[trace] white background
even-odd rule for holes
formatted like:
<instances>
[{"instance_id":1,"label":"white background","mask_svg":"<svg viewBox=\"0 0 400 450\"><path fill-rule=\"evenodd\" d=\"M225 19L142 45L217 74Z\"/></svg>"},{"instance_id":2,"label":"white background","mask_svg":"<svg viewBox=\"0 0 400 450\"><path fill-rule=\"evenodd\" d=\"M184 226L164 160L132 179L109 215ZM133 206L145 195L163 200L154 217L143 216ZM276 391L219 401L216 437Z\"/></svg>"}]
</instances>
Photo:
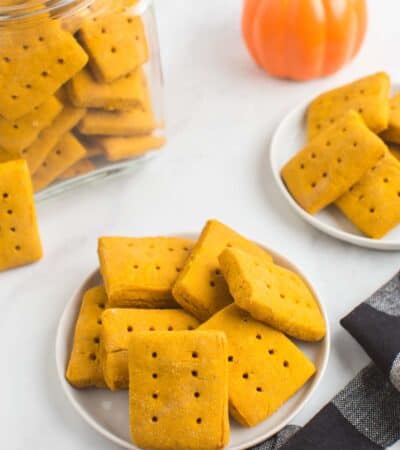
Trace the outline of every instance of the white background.
<instances>
[{"instance_id":1,"label":"white background","mask_svg":"<svg viewBox=\"0 0 400 450\"><path fill-rule=\"evenodd\" d=\"M62 394L56 375L54 356L54 342L57 323L66 302L88 273L96 267L96 238L103 234L146 235L199 230L207 218L216 217L245 234L284 254L305 271L320 291L327 306L333 331L332 354L325 379L313 399L295 422L304 423L369 361L360 348L338 325L339 319L391 277L400 266L400 253L383 253L361 249L336 241L314 230L295 216L273 184L268 161L268 144L271 135L281 117L300 101L327 88L378 70L387 70L395 80L400 80L399 29L400 2L393 0L371 1L369 32L363 50L352 64L331 78L305 83L296 83L271 79L257 68L248 57L241 39L239 23L242 0L204 0L199 2L178 0L156 0L166 84L166 100L168 109L169 143L156 159L139 172L76 190L40 204L37 209L46 257L38 264L0 274L0 340L1 344L0 375L1 397L0 420L0 448L6 450L107 450L116 448L93 431L79 418Z\"/></svg>"}]
</instances>

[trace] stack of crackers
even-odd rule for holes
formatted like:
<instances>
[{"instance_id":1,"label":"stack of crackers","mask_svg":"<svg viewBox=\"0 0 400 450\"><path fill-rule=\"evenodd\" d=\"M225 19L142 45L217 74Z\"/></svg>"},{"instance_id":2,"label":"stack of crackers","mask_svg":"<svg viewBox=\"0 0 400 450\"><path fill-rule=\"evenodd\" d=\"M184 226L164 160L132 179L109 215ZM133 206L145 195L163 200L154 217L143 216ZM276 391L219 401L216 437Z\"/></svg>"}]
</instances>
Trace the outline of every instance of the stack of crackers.
<instances>
[{"instance_id":1,"label":"stack of crackers","mask_svg":"<svg viewBox=\"0 0 400 450\"><path fill-rule=\"evenodd\" d=\"M0 52L0 163L21 158L27 161L35 192L40 190L57 180L63 180L95 170L95 162L114 161L134 157L147 151L162 146L164 139L153 134L159 126L154 113L147 79L143 67L150 57L143 20L128 9L135 1L125 0L113 4L113 12L87 8L71 18L58 19L42 15L24 27L11 27L2 31L3 35Z\"/></svg>"},{"instance_id":2,"label":"stack of crackers","mask_svg":"<svg viewBox=\"0 0 400 450\"><path fill-rule=\"evenodd\" d=\"M188 239L169 237L143 238L105 237L99 238L98 251L103 284L89 289L84 295L76 326L74 339L66 376L70 383L77 388L129 389L130 423L133 442L144 449L222 449L229 440L229 413L238 423L246 427L255 426L269 417L315 374L315 366L290 338L317 342L325 336L326 326L318 304L309 288L298 275L276 264L266 251L216 220L209 220L196 243Z\"/></svg>"},{"instance_id":3,"label":"stack of crackers","mask_svg":"<svg viewBox=\"0 0 400 450\"><path fill-rule=\"evenodd\" d=\"M334 205L342 211L357 228L367 236L377 239L381 238L400 223L400 93L389 99L390 85L389 75L383 73L377 73L321 95L312 102L308 109L307 120L308 144L284 166L281 175L289 191L302 208L313 215L329 205Z\"/></svg>"}]
</instances>

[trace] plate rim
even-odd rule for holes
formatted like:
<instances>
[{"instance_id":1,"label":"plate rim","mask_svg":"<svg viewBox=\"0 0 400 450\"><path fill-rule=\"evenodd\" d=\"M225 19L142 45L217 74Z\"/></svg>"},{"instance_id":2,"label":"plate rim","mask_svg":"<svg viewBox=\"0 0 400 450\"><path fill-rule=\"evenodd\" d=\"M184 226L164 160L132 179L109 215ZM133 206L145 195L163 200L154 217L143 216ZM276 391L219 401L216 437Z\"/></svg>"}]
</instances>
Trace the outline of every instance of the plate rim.
<instances>
[{"instance_id":1,"label":"plate rim","mask_svg":"<svg viewBox=\"0 0 400 450\"><path fill-rule=\"evenodd\" d=\"M98 267L86 277L84 281L74 292L65 304L62 314L57 325L56 337L54 349L57 374L64 394L80 417L82 417L87 424L108 440L124 448L132 450L142 450L132 442L128 442L116 435L100 424L88 413L74 397L72 393L74 388L70 385L65 376L66 367L67 361L64 360L62 356L64 352L65 345L64 339L70 330L66 330L67 326L71 319L69 312L81 296L82 291L100 271ZM260 443L276 434L292 421L293 418L298 415L314 395L322 380L326 371L329 360L331 349L331 330L326 307L318 290L304 271L299 269L296 263L295 263L284 254L276 251L257 241L253 241L258 245L265 250L271 253L274 259L278 258L299 275L306 283L315 297L317 301L326 324L326 334L323 340L315 343L321 345L322 355L320 366L315 376L311 381L308 391L303 399L285 419L271 430L246 442L244 447L240 444L226 447L227 450L243 450ZM181 232L173 234L168 233L168 236L195 238L199 236L198 232Z\"/></svg>"},{"instance_id":2,"label":"plate rim","mask_svg":"<svg viewBox=\"0 0 400 450\"><path fill-rule=\"evenodd\" d=\"M286 187L280 175L280 171L283 167L278 167L277 157L278 151L277 141L282 131L287 125L293 117L300 113L304 116L310 103L314 100L315 96L305 100L290 110L283 116L273 134L269 146L269 162L275 183L281 193L295 212L304 220L318 230L336 239L361 247L384 251L389 251L400 250L400 240L377 240L363 236L359 236L346 231L341 230L320 220L317 216L313 216L304 210L294 199ZM392 82L392 89L400 89L400 82Z\"/></svg>"}]
</instances>

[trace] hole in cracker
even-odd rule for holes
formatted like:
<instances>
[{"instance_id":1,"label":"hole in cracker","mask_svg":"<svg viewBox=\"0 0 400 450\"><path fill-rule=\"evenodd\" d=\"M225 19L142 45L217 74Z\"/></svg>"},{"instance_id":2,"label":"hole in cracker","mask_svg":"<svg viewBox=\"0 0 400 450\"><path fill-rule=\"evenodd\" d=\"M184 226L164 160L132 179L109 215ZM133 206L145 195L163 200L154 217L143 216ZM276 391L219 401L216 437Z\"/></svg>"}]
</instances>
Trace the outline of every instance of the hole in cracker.
<instances>
[{"instance_id":1,"label":"hole in cracker","mask_svg":"<svg viewBox=\"0 0 400 450\"><path fill-rule=\"evenodd\" d=\"M169 331L173 331L173 326L170 325L170 327L169 325L167 330Z\"/></svg>"},{"instance_id":2,"label":"hole in cracker","mask_svg":"<svg viewBox=\"0 0 400 450\"><path fill-rule=\"evenodd\" d=\"M102 35L103 34L106 34L106 29L103 27L101 30Z\"/></svg>"},{"instance_id":3,"label":"hole in cracker","mask_svg":"<svg viewBox=\"0 0 400 450\"><path fill-rule=\"evenodd\" d=\"M57 61L57 63L61 65L64 64L65 60L62 58L58 58Z\"/></svg>"},{"instance_id":4,"label":"hole in cracker","mask_svg":"<svg viewBox=\"0 0 400 450\"><path fill-rule=\"evenodd\" d=\"M133 19L131 18L127 18L127 23L132 23Z\"/></svg>"},{"instance_id":5,"label":"hole in cracker","mask_svg":"<svg viewBox=\"0 0 400 450\"><path fill-rule=\"evenodd\" d=\"M157 379L158 378L158 374L157 373L153 373L152 376L153 379Z\"/></svg>"},{"instance_id":6,"label":"hole in cracker","mask_svg":"<svg viewBox=\"0 0 400 450\"><path fill-rule=\"evenodd\" d=\"M10 230L12 232L16 232L16 228L15 227L11 227Z\"/></svg>"},{"instance_id":7,"label":"hole in cracker","mask_svg":"<svg viewBox=\"0 0 400 450\"><path fill-rule=\"evenodd\" d=\"M171 252L175 251L174 250L174 248L171 248L171 247L167 249Z\"/></svg>"},{"instance_id":8,"label":"hole in cracker","mask_svg":"<svg viewBox=\"0 0 400 450\"><path fill-rule=\"evenodd\" d=\"M157 357L157 352L152 352L152 357L155 358Z\"/></svg>"},{"instance_id":9,"label":"hole in cracker","mask_svg":"<svg viewBox=\"0 0 400 450\"><path fill-rule=\"evenodd\" d=\"M16 251L20 251L21 249L20 245L16 245L15 248Z\"/></svg>"},{"instance_id":10,"label":"hole in cracker","mask_svg":"<svg viewBox=\"0 0 400 450\"><path fill-rule=\"evenodd\" d=\"M138 269L139 267L136 263L133 267L134 269Z\"/></svg>"},{"instance_id":11,"label":"hole in cracker","mask_svg":"<svg viewBox=\"0 0 400 450\"><path fill-rule=\"evenodd\" d=\"M358 199L361 201L364 197L364 195L360 195Z\"/></svg>"},{"instance_id":12,"label":"hole in cracker","mask_svg":"<svg viewBox=\"0 0 400 450\"><path fill-rule=\"evenodd\" d=\"M258 392L262 392L262 387L257 387L256 390Z\"/></svg>"},{"instance_id":13,"label":"hole in cracker","mask_svg":"<svg viewBox=\"0 0 400 450\"><path fill-rule=\"evenodd\" d=\"M176 270L177 273L181 272L181 268L177 267Z\"/></svg>"},{"instance_id":14,"label":"hole in cracker","mask_svg":"<svg viewBox=\"0 0 400 450\"><path fill-rule=\"evenodd\" d=\"M190 325L186 328L189 330L193 330L195 328L191 325Z\"/></svg>"},{"instance_id":15,"label":"hole in cracker","mask_svg":"<svg viewBox=\"0 0 400 450\"><path fill-rule=\"evenodd\" d=\"M232 355L229 355L228 358L228 362L233 362L234 358Z\"/></svg>"},{"instance_id":16,"label":"hole in cracker","mask_svg":"<svg viewBox=\"0 0 400 450\"><path fill-rule=\"evenodd\" d=\"M98 325L102 325L102 320L100 319L98 319L97 322Z\"/></svg>"},{"instance_id":17,"label":"hole in cracker","mask_svg":"<svg viewBox=\"0 0 400 450\"><path fill-rule=\"evenodd\" d=\"M349 97L347 94L344 98L345 101L349 101Z\"/></svg>"},{"instance_id":18,"label":"hole in cracker","mask_svg":"<svg viewBox=\"0 0 400 450\"><path fill-rule=\"evenodd\" d=\"M269 349L268 352L270 355L274 355L275 354L275 350L273 349Z\"/></svg>"},{"instance_id":19,"label":"hole in cracker","mask_svg":"<svg viewBox=\"0 0 400 450\"><path fill-rule=\"evenodd\" d=\"M127 332L132 332L133 331L133 327L129 325L127 328Z\"/></svg>"},{"instance_id":20,"label":"hole in cracker","mask_svg":"<svg viewBox=\"0 0 400 450\"><path fill-rule=\"evenodd\" d=\"M198 358L198 352L194 351L192 353L192 358Z\"/></svg>"},{"instance_id":21,"label":"hole in cracker","mask_svg":"<svg viewBox=\"0 0 400 450\"><path fill-rule=\"evenodd\" d=\"M343 133L347 132L347 128L344 127L342 130Z\"/></svg>"},{"instance_id":22,"label":"hole in cracker","mask_svg":"<svg viewBox=\"0 0 400 450\"><path fill-rule=\"evenodd\" d=\"M290 367L289 366L289 362L285 360L283 363L283 366L286 368Z\"/></svg>"},{"instance_id":23,"label":"hole in cracker","mask_svg":"<svg viewBox=\"0 0 400 450\"><path fill-rule=\"evenodd\" d=\"M219 276L220 274L221 276L221 271L218 269L215 270L215 275Z\"/></svg>"},{"instance_id":24,"label":"hole in cracker","mask_svg":"<svg viewBox=\"0 0 400 450\"><path fill-rule=\"evenodd\" d=\"M323 178L325 178L329 175L327 174L329 173L325 172L322 174Z\"/></svg>"},{"instance_id":25,"label":"hole in cracker","mask_svg":"<svg viewBox=\"0 0 400 450\"><path fill-rule=\"evenodd\" d=\"M256 339L261 340L262 338L261 334L257 334L256 337Z\"/></svg>"},{"instance_id":26,"label":"hole in cracker","mask_svg":"<svg viewBox=\"0 0 400 450\"><path fill-rule=\"evenodd\" d=\"M39 42L44 42L45 38L43 36L39 36L38 39Z\"/></svg>"},{"instance_id":27,"label":"hole in cracker","mask_svg":"<svg viewBox=\"0 0 400 450\"><path fill-rule=\"evenodd\" d=\"M7 193L3 193L3 197L4 199L8 198L9 194Z\"/></svg>"},{"instance_id":28,"label":"hole in cracker","mask_svg":"<svg viewBox=\"0 0 400 450\"><path fill-rule=\"evenodd\" d=\"M90 360L95 361L96 359L96 354L92 353L90 353L89 358Z\"/></svg>"},{"instance_id":29,"label":"hole in cracker","mask_svg":"<svg viewBox=\"0 0 400 450\"><path fill-rule=\"evenodd\" d=\"M331 146L331 142L330 141L326 141L326 146L329 146L327 147Z\"/></svg>"},{"instance_id":30,"label":"hole in cracker","mask_svg":"<svg viewBox=\"0 0 400 450\"><path fill-rule=\"evenodd\" d=\"M15 95L13 95L10 97L14 100L17 100L18 98L18 96L14 94Z\"/></svg>"},{"instance_id":31,"label":"hole in cracker","mask_svg":"<svg viewBox=\"0 0 400 450\"><path fill-rule=\"evenodd\" d=\"M232 244L231 243L227 243L227 247L230 248L232 247Z\"/></svg>"},{"instance_id":32,"label":"hole in cracker","mask_svg":"<svg viewBox=\"0 0 400 450\"><path fill-rule=\"evenodd\" d=\"M160 266L156 266L156 270L160 270L162 268Z\"/></svg>"},{"instance_id":33,"label":"hole in cracker","mask_svg":"<svg viewBox=\"0 0 400 450\"><path fill-rule=\"evenodd\" d=\"M29 83L28 82L25 86L26 89L31 89L32 87L33 86Z\"/></svg>"},{"instance_id":34,"label":"hole in cracker","mask_svg":"<svg viewBox=\"0 0 400 450\"><path fill-rule=\"evenodd\" d=\"M334 118L330 118L329 122L332 124L336 121L335 120Z\"/></svg>"},{"instance_id":35,"label":"hole in cracker","mask_svg":"<svg viewBox=\"0 0 400 450\"><path fill-rule=\"evenodd\" d=\"M243 373L242 376L243 379L248 379L249 378L249 374L246 372L247 373Z\"/></svg>"},{"instance_id":36,"label":"hole in cracker","mask_svg":"<svg viewBox=\"0 0 400 450\"><path fill-rule=\"evenodd\" d=\"M42 163L43 168L44 167L47 167L47 162L46 161Z\"/></svg>"},{"instance_id":37,"label":"hole in cracker","mask_svg":"<svg viewBox=\"0 0 400 450\"><path fill-rule=\"evenodd\" d=\"M353 144L354 147L357 147L358 146L358 142L356 141L354 141Z\"/></svg>"},{"instance_id":38,"label":"hole in cracker","mask_svg":"<svg viewBox=\"0 0 400 450\"><path fill-rule=\"evenodd\" d=\"M374 166L370 169L373 171L374 171L378 168L375 166Z\"/></svg>"},{"instance_id":39,"label":"hole in cracker","mask_svg":"<svg viewBox=\"0 0 400 450\"><path fill-rule=\"evenodd\" d=\"M155 331L155 330L154 326L150 326L149 329L149 331Z\"/></svg>"},{"instance_id":40,"label":"hole in cracker","mask_svg":"<svg viewBox=\"0 0 400 450\"><path fill-rule=\"evenodd\" d=\"M365 90L364 89L360 89L360 94L365 94Z\"/></svg>"},{"instance_id":41,"label":"hole in cracker","mask_svg":"<svg viewBox=\"0 0 400 450\"><path fill-rule=\"evenodd\" d=\"M114 47L111 48L111 53L116 53L117 49Z\"/></svg>"},{"instance_id":42,"label":"hole in cracker","mask_svg":"<svg viewBox=\"0 0 400 450\"><path fill-rule=\"evenodd\" d=\"M28 50L29 49L29 45L25 44L22 46L23 50Z\"/></svg>"},{"instance_id":43,"label":"hole in cracker","mask_svg":"<svg viewBox=\"0 0 400 450\"><path fill-rule=\"evenodd\" d=\"M370 208L369 211L370 213L374 213L375 212L375 208Z\"/></svg>"},{"instance_id":44,"label":"hole in cracker","mask_svg":"<svg viewBox=\"0 0 400 450\"><path fill-rule=\"evenodd\" d=\"M388 183L389 181L389 179L387 178L385 178L383 179L384 183Z\"/></svg>"},{"instance_id":45,"label":"hole in cracker","mask_svg":"<svg viewBox=\"0 0 400 450\"><path fill-rule=\"evenodd\" d=\"M285 298L285 294L282 294L281 292L280 297L280 298L284 299Z\"/></svg>"},{"instance_id":46,"label":"hole in cracker","mask_svg":"<svg viewBox=\"0 0 400 450\"><path fill-rule=\"evenodd\" d=\"M140 37L137 35L135 35L135 40L138 41L140 40Z\"/></svg>"},{"instance_id":47,"label":"hole in cracker","mask_svg":"<svg viewBox=\"0 0 400 450\"><path fill-rule=\"evenodd\" d=\"M93 340L93 341L95 344L99 344L100 342L100 338L99 337L95 337Z\"/></svg>"},{"instance_id":48,"label":"hole in cracker","mask_svg":"<svg viewBox=\"0 0 400 450\"><path fill-rule=\"evenodd\" d=\"M3 61L7 63L11 62L11 59L10 58L6 56L7 57L3 57Z\"/></svg>"},{"instance_id":49,"label":"hole in cracker","mask_svg":"<svg viewBox=\"0 0 400 450\"><path fill-rule=\"evenodd\" d=\"M152 422L157 422L158 420L157 416L153 416L152 418Z\"/></svg>"},{"instance_id":50,"label":"hole in cracker","mask_svg":"<svg viewBox=\"0 0 400 450\"><path fill-rule=\"evenodd\" d=\"M196 419L196 423L198 424L201 424L202 423L202 419L200 417Z\"/></svg>"},{"instance_id":51,"label":"hole in cracker","mask_svg":"<svg viewBox=\"0 0 400 450\"><path fill-rule=\"evenodd\" d=\"M341 158L337 158L337 162L340 163L342 162L342 159Z\"/></svg>"},{"instance_id":52,"label":"hole in cracker","mask_svg":"<svg viewBox=\"0 0 400 450\"><path fill-rule=\"evenodd\" d=\"M198 372L196 370L192 370L191 373L193 377L197 377L198 376Z\"/></svg>"},{"instance_id":53,"label":"hole in cracker","mask_svg":"<svg viewBox=\"0 0 400 450\"><path fill-rule=\"evenodd\" d=\"M7 214L10 215L14 214L13 213L13 212L10 208L8 211L7 209Z\"/></svg>"},{"instance_id":54,"label":"hole in cracker","mask_svg":"<svg viewBox=\"0 0 400 450\"><path fill-rule=\"evenodd\" d=\"M49 75L47 71L42 71L41 76L44 77L48 77L48 75Z\"/></svg>"},{"instance_id":55,"label":"hole in cracker","mask_svg":"<svg viewBox=\"0 0 400 450\"><path fill-rule=\"evenodd\" d=\"M312 159L315 159L316 158L316 154L314 153L312 153L311 156Z\"/></svg>"},{"instance_id":56,"label":"hole in cracker","mask_svg":"<svg viewBox=\"0 0 400 450\"><path fill-rule=\"evenodd\" d=\"M304 169L305 167L304 163L303 165L302 163L300 166L301 169Z\"/></svg>"},{"instance_id":57,"label":"hole in cracker","mask_svg":"<svg viewBox=\"0 0 400 450\"><path fill-rule=\"evenodd\" d=\"M316 186L316 182L313 182L311 185L312 188L315 188Z\"/></svg>"},{"instance_id":58,"label":"hole in cracker","mask_svg":"<svg viewBox=\"0 0 400 450\"><path fill-rule=\"evenodd\" d=\"M194 396L195 398L199 398L200 397L200 393L196 391L195 393L194 391Z\"/></svg>"},{"instance_id":59,"label":"hole in cracker","mask_svg":"<svg viewBox=\"0 0 400 450\"><path fill-rule=\"evenodd\" d=\"M361 115L363 112L363 108L359 108L358 111Z\"/></svg>"},{"instance_id":60,"label":"hole in cracker","mask_svg":"<svg viewBox=\"0 0 400 450\"><path fill-rule=\"evenodd\" d=\"M317 124L316 127L319 131L322 127L321 124Z\"/></svg>"},{"instance_id":61,"label":"hole in cracker","mask_svg":"<svg viewBox=\"0 0 400 450\"><path fill-rule=\"evenodd\" d=\"M153 393L152 396L153 399L157 399L158 397L158 393Z\"/></svg>"},{"instance_id":62,"label":"hole in cracker","mask_svg":"<svg viewBox=\"0 0 400 450\"><path fill-rule=\"evenodd\" d=\"M211 287L215 287L216 284L215 283L212 279L209 284Z\"/></svg>"},{"instance_id":63,"label":"hole in cracker","mask_svg":"<svg viewBox=\"0 0 400 450\"><path fill-rule=\"evenodd\" d=\"M101 309L105 309L105 304L104 303L100 303L99 305L98 303L98 307Z\"/></svg>"}]
</instances>

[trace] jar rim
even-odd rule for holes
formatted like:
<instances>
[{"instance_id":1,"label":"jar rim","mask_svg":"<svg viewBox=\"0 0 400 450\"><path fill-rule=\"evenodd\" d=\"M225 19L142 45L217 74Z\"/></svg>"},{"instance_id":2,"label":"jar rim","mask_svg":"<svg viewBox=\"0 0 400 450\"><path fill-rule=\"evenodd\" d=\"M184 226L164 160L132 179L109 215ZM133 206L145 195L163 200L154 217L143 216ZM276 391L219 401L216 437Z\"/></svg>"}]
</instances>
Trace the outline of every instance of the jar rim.
<instances>
[{"instance_id":1,"label":"jar rim","mask_svg":"<svg viewBox=\"0 0 400 450\"><path fill-rule=\"evenodd\" d=\"M52 13L54 16L66 14L66 11L76 11L88 7L98 0L27 0L12 4L6 5L1 5L1 0L0 1L0 23L15 20L21 20L48 13ZM145 11L149 7L153 0L138 0L138 2L134 5L133 10L139 14Z\"/></svg>"}]
</instances>

